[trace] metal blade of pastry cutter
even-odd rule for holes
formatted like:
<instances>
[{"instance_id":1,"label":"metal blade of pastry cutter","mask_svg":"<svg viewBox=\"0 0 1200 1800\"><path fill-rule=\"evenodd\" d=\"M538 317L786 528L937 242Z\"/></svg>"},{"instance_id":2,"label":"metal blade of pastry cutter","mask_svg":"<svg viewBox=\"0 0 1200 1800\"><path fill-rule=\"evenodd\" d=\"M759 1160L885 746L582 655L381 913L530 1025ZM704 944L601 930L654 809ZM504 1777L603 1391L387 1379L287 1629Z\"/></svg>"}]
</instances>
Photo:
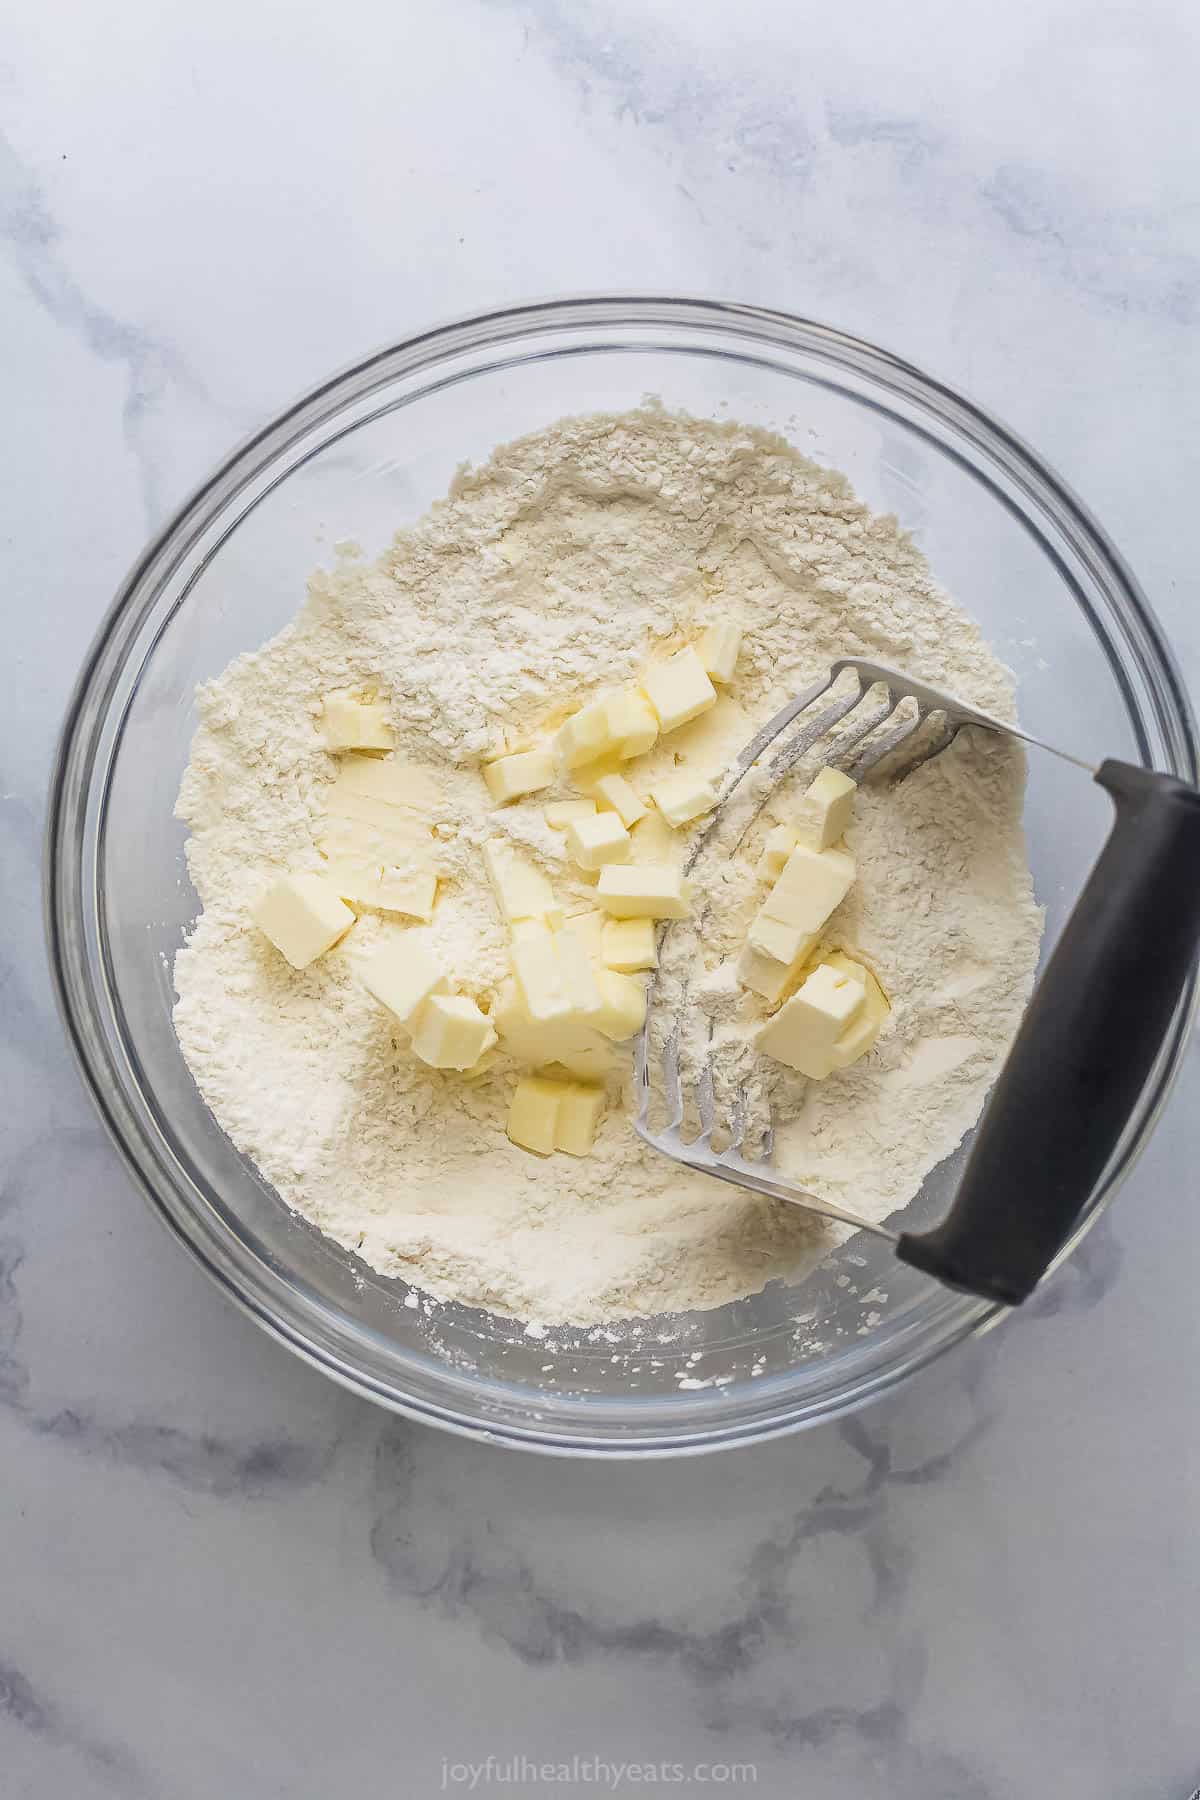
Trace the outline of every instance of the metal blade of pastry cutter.
<instances>
[{"instance_id":1,"label":"metal blade of pastry cutter","mask_svg":"<svg viewBox=\"0 0 1200 1800\"><path fill-rule=\"evenodd\" d=\"M824 677L782 709L748 742L721 784L719 803L686 864L689 877L726 861L740 846L771 794L799 761L828 739L829 755L823 766L835 766L857 781L886 768L901 779L945 749L967 725L1024 741L1094 774L1089 764L903 672L865 659L845 658L835 662ZM635 1129L645 1142L688 1168L801 1207L892 1242L899 1234L794 1185L773 1168L774 1128L769 1118L749 1121L745 1101L736 1095L726 1111L719 1107L712 1058L699 1056L689 1080L680 1051L689 1011L687 967L701 967L700 957L685 954L689 935L698 948L708 903L700 880L700 908L690 920L668 923L661 936L659 962L647 996L647 1020L637 1043ZM699 1128L685 1136L689 1119ZM664 956L668 938L675 953Z\"/></svg>"}]
</instances>

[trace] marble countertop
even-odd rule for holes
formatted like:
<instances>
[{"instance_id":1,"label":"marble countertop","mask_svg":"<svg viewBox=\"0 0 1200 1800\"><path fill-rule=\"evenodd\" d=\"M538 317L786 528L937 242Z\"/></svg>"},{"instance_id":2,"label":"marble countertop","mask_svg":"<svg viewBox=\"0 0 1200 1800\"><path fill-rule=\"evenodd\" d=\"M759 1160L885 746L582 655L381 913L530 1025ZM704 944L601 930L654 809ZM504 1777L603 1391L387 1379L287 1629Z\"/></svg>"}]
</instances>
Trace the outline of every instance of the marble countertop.
<instances>
[{"instance_id":1,"label":"marble countertop","mask_svg":"<svg viewBox=\"0 0 1200 1800\"><path fill-rule=\"evenodd\" d=\"M78 660L115 585L148 533L227 445L333 366L433 319L545 293L618 287L716 293L790 307L883 341L994 408L1053 461L1105 522L1153 598L1193 679L1200 676L1190 531L1200 474L1199 30L1190 0L799 5L783 0L445 0L437 8L354 0L328 11L259 0L85 8L19 2L0 41L0 315L5 366L1 525L6 640L0 840L3 1099L0 1146L0 1791L16 1800L377 1800L495 1789L525 1796L639 1791L626 1765L673 1765L672 1792L736 1785L816 1800L1184 1800L1200 1779L1196 1172L1200 1143L1196 1056L1118 1209L1024 1316L875 1410L785 1441L706 1460L638 1466L552 1463L411 1427L342 1393L235 1314L145 1211L83 1098L52 1010L35 902L44 786L59 716ZM540 1781L518 1759L569 1769Z\"/></svg>"}]
</instances>

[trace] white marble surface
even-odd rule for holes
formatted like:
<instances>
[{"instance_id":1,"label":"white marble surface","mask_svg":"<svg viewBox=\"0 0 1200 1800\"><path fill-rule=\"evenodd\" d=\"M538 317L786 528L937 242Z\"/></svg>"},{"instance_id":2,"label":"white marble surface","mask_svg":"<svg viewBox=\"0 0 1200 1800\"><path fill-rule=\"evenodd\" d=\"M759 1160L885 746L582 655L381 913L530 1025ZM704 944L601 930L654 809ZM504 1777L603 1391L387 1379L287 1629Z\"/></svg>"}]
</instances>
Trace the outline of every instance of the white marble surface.
<instances>
[{"instance_id":1,"label":"white marble surface","mask_svg":"<svg viewBox=\"0 0 1200 1800\"><path fill-rule=\"evenodd\" d=\"M4 368L0 538L4 611L0 1255L0 1793L26 1800L339 1800L441 1793L444 1759L755 1764L758 1794L828 1800L1184 1800L1200 1777L1200 1602L1196 1060L1113 1219L1026 1316L881 1409L770 1447L670 1466L568 1465L474 1446L397 1422L327 1385L231 1310L144 1211L91 1116L52 1016L35 901L43 788L60 706L101 608L147 533L227 444L333 365L435 318L531 295L619 286L728 294L792 307L879 339L976 394L1046 452L1104 519L1157 603L1194 678L1200 670L1191 537L1200 472L1199 26L1192 0L796 4L796 0L444 0L436 7L354 0L326 10L253 0L91 7L17 0L0 31L0 299ZM501 1789L529 1795L613 1792L603 1776Z\"/></svg>"}]
</instances>

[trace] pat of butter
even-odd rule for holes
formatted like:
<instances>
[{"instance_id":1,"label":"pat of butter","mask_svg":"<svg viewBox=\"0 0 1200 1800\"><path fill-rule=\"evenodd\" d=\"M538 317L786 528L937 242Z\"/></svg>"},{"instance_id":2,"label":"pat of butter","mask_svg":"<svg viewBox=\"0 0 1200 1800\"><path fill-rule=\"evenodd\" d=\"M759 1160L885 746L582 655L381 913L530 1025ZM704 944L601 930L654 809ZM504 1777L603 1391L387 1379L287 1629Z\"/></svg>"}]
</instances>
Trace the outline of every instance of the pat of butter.
<instances>
[{"instance_id":1,"label":"pat of butter","mask_svg":"<svg viewBox=\"0 0 1200 1800\"><path fill-rule=\"evenodd\" d=\"M294 968L303 969L334 946L349 931L356 917L332 885L316 873L302 872L278 878L253 906L251 915L255 923Z\"/></svg>"},{"instance_id":2,"label":"pat of butter","mask_svg":"<svg viewBox=\"0 0 1200 1800\"><path fill-rule=\"evenodd\" d=\"M855 877L855 861L847 852L835 850L816 851L798 844L790 854L781 874L763 903L761 911L768 916L805 932L818 932L849 891Z\"/></svg>"},{"instance_id":3,"label":"pat of butter","mask_svg":"<svg viewBox=\"0 0 1200 1800\"><path fill-rule=\"evenodd\" d=\"M608 968L627 974L654 968L657 964L656 928L652 918L611 919L604 924L600 947L600 957Z\"/></svg>"},{"instance_id":4,"label":"pat of butter","mask_svg":"<svg viewBox=\"0 0 1200 1800\"><path fill-rule=\"evenodd\" d=\"M367 990L390 1011L405 1028L411 1031L423 1006L432 996L448 994L449 984L441 965L423 940L423 933L405 932L375 952L363 968L362 977Z\"/></svg>"},{"instance_id":5,"label":"pat of butter","mask_svg":"<svg viewBox=\"0 0 1200 1800\"><path fill-rule=\"evenodd\" d=\"M399 913L428 923L432 917L436 897L437 875L430 869L408 871L400 868L349 862L331 861L321 873L344 899L360 906Z\"/></svg>"},{"instance_id":6,"label":"pat of butter","mask_svg":"<svg viewBox=\"0 0 1200 1800\"><path fill-rule=\"evenodd\" d=\"M522 920L554 918L558 911L550 883L536 867L503 839L490 838L483 845L484 862L503 917L510 925Z\"/></svg>"},{"instance_id":7,"label":"pat of butter","mask_svg":"<svg viewBox=\"0 0 1200 1800\"><path fill-rule=\"evenodd\" d=\"M530 1076L518 1080L510 1106L506 1127L507 1136L514 1144L543 1156L549 1156L555 1149L559 1109L565 1084L542 1077Z\"/></svg>"},{"instance_id":8,"label":"pat of butter","mask_svg":"<svg viewBox=\"0 0 1200 1800\"><path fill-rule=\"evenodd\" d=\"M565 766L569 770L600 759L614 747L606 705L602 702L592 702L568 719L558 731L555 744Z\"/></svg>"},{"instance_id":9,"label":"pat of butter","mask_svg":"<svg viewBox=\"0 0 1200 1800\"><path fill-rule=\"evenodd\" d=\"M497 1041L497 1035L489 1020L473 999L466 996L434 993L418 1011L412 1037L412 1050L417 1057L431 1067L464 1071L471 1069Z\"/></svg>"},{"instance_id":10,"label":"pat of butter","mask_svg":"<svg viewBox=\"0 0 1200 1800\"><path fill-rule=\"evenodd\" d=\"M748 946L760 955L787 965L797 965L807 958L819 940L819 933L806 932L793 925L787 924L760 911L751 923L747 937Z\"/></svg>"},{"instance_id":11,"label":"pat of butter","mask_svg":"<svg viewBox=\"0 0 1200 1800\"><path fill-rule=\"evenodd\" d=\"M659 718L644 694L627 690L590 703L567 720L556 735L555 745L567 770L579 769L606 759L626 761L651 749L659 734Z\"/></svg>"},{"instance_id":12,"label":"pat of butter","mask_svg":"<svg viewBox=\"0 0 1200 1800\"><path fill-rule=\"evenodd\" d=\"M863 983L865 994L864 1008L838 1038L832 1052L833 1068L846 1069L863 1056L874 1046L882 1026L890 1011L890 1006L878 981L870 970L843 952L831 952L823 959L827 965L844 974Z\"/></svg>"},{"instance_id":13,"label":"pat of butter","mask_svg":"<svg viewBox=\"0 0 1200 1800\"><path fill-rule=\"evenodd\" d=\"M327 820L318 843L324 855L335 861L362 866L409 863L413 857L427 861L433 846L429 813L441 798L439 787L427 769L391 758L378 759L353 754L343 759L336 779L323 794Z\"/></svg>"},{"instance_id":14,"label":"pat of butter","mask_svg":"<svg viewBox=\"0 0 1200 1800\"><path fill-rule=\"evenodd\" d=\"M587 1155L591 1150L604 1107L604 1089L532 1076L519 1080L511 1104L506 1128L510 1141L543 1156L558 1150L577 1156Z\"/></svg>"},{"instance_id":15,"label":"pat of butter","mask_svg":"<svg viewBox=\"0 0 1200 1800\"><path fill-rule=\"evenodd\" d=\"M328 816L318 843L322 853L336 859L366 857L368 861L395 862L431 850L433 842L428 820L419 813L355 791L337 793L332 789L328 799Z\"/></svg>"},{"instance_id":16,"label":"pat of butter","mask_svg":"<svg viewBox=\"0 0 1200 1800\"><path fill-rule=\"evenodd\" d=\"M643 982L632 975L602 968L596 972L595 979L602 1001L601 1010L592 1021L598 1031L613 1041L625 1041L643 1027L646 1014L646 997Z\"/></svg>"},{"instance_id":17,"label":"pat of butter","mask_svg":"<svg viewBox=\"0 0 1200 1800\"><path fill-rule=\"evenodd\" d=\"M523 1004L530 1018L540 1022L566 1018L573 1015L574 1009L555 946L553 932L541 921L522 920L519 933L514 933L512 952L513 969Z\"/></svg>"},{"instance_id":18,"label":"pat of butter","mask_svg":"<svg viewBox=\"0 0 1200 1800\"><path fill-rule=\"evenodd\" d=\"M800 802L795 821L797 843L816 851L823 851L841 840L850 821L857 784L849 777L836 769L828 768L821 771L810 785Z\"/></svg>"},{"instance_id":19,"label":"pat of butter","mask_svg":"<svg viewBox=\"0 0 1200 1800\"><path fill-rule=\"evenodd\" d=\"M544 1022L569 1017L587 1025L595 1022L602 1009L602 1002L591 960L581 939L569 928L556 933L539 921L522 921L514 930L512 953L514 972L524 1006L531 1019Z\"/></svg>"},{"instance_id":20,"label":"pat of butter","mask_svg":"<svg viewBox=\"0 0 1200 1800\"><path fill-rule=\"evenodd\" d=\"M866 996L865 983L823 962L809 975L795 995L759 1031L756 1038L758 1049L813 1079L824 1079L834 1067L834 1051L839 1039L864 1008Z\"/></svg>"},{"instance_id":21,"label":"pat of butter","mask_svg":"<svg viewBox=\"0 0 1200 1800\"><path fill-rule=\"evenodd\" d=\"M604 1088L572 1083L560 1099L554 1141L555 1149L574 1156L585 1156L591 1152L605 1105Z\"/></svg>"},{"instance_id":22,"label":"pat of butter","mask_svg":"<svg viewBox=\"0 0 1200 1800\"><path fill-rule=\"evenodd\" d=\"M370 903L386 911L394 911L427 923L432 919L437 893L437 874L431 869L408 870L385 866L380 874L377 892L378 898Z\"/></svg>"},{"instance_id":23,"label":"pat of butter","mask_svg":"<svg viewBox=\"0 0 1200 1800\"><path fill-rule=\"evenodd\" d=\"M656 809L651 811L632 830L632 861L641 864L670 864L681 856L681 845L678 836Z\"/></svg>"},{"instance_id":24,"label":"pat of butter","mask_svg":"<svg viewBox=\"0 0 1200 1800\"><path fill-rule=\"evenodd\" d=\"M554 949L558 959L562 982L566 990L573 1015L584 1023L595 1024L602 1009L602 996L598 989L598 973L595 969L583 935L567 925L553 935Z\"/></svg>"},{"instance_id":25,"label":"pat of butter","mask_svg":"<svg viewBox=\"0 0 1200 1800\"><path fill-rule=\"evenodd\" d=\"M566 834L568 852L581 869L592 871L599 869L610 863L626 860L630 851L630 837L617 812L605 812L583 817L567 823Z\"/></svg>"},{"instance_id":26,"label":"pat of butter","mask_svg":"<svg viewBox=\"0 0 1200 1800\"><path fill-rule=\"evenodd\" d=\"M680 919L689 915L687 890L681 870L667 865L643 864L608 864L601 869L597 892L598 902L605 911L615 918L646 917Z\"/></svg>"},{"instance_id":27,"label":"pat of butter","mask_svg":"<svg viewBox=\"0 0 1200 1800\"><path fill-rule=\"evenodd\" d=\"M482 774L492 798L501 805L550 786L555 778L555 766L552 754L546 750L528 750L500 758L484 766Z\"/></svg>"},{"instance_id":28,"label":"pat of butter","mask_svg":"<svg viewBox=\"0 0 1200 1800\"><path fill-rule=\"evenodd\" d=\"M381 823L355 818L338 817L326 820L317 842L319 850L328 860L360 867L380 867L385 863L421 864L429 859L436 847L427 823L417 815L368 800L362 803L382 815Z\"/></svg>"},{"instance_id":29,"label":"pat of butter","mask_svg":"<svg viewBox=\"0 0 1200 1800\"><path fill-rule=\"evenodd\" d=\"M592 1027L569 1015L550 1022L533 1021L524 1006L515 980L506 980L501 986L492 1017L505 1050L520 1061L536 1068L558 1063L580 1078L602 1080L614 1066L615 1058L607 1040Z\"/></svg>"},{"instance_id":30,"label":"pat of butter","mask_svg":"<svg viewBox=\"0 0 1200 1800\"><path fill-rule=\"evenodd\" d=\"M339 795L355 792L394 806L426 810L438 804L442 797L438 782L428 768L393 757L382 759L364 756L349 756L341 763L338 774L326 795L327 802Z\"/></svg>"},{"instance_id":31,"label":"pat of butter","mask_svg":"<svg viewBox=\"0 0 1200 1800\"><path fill-rule=\"evenodd\" d=\"M680 773L661 782L651 790L651 798L662 815L672 827L679 828L715 807L718 797L715 786L711 781L692 775Z\"/></svg>"},{"instance_id":32,"label":"pat of butter","mask_svg":"<svg viewBox=\"0 0 1200 1800\"><path fill-rule=\"evenodd\" d=\"M360 906L373 907L378 905L378 892L383 866L368 866L330 860L321 870L322 876L344 901Z\"/></svg>"},{"instance_id":33,"label":"pat of butter","mask_svg":"<svg viewBox=\"0 0 1200 1800\"><path fill-rule=\"evenodd\" d=\"M659 735L659 723L655 712L645 695L632 690L627 690L609 698L604 704L608 731L614 754L618 760L625 761L647 753L654 745Z\"/></svg>"},{"instance_id":34,"label":"pat of butter","mask_svg":"<svg viewBox=\"0 0 1200 1800\"><path fill-rule=\"evenodd\" d=\"M394 735L388 722L385 704L377 700L368 701L347 692L337 692L325 695L322 705L322 726L326 743L331 750L391 750L394 744Z\"/></svg>"},{"instance_id":35,"label":"pat of butter","mask_svg":"<svg viewBox=\"0 0 1200 1800\"><path fill-rule=\"evenodd\" d=\"M568 917L564 929L573 932L583 945L590 959L594 962L604 961L602 954L603 933L610 922L603 911L593 908Z\"/></svg>"},{"instance_id":36,"label":"pat of butter","mask_svg":"<svg viewBox=\"0 0 1200 1800\"><path fill-rule=\"evenodd\" d=\"M797 845L789 854L784 868L751 924L746 945L738 964L739 980L773 1004L781 997L791 980L815 947L826 921L849 890L855 875L854 859L846 852L834 850L819 852Z\"/></svg>"},{"instance_id":37,"label":"pat of butter","mask_svg":"<svg viewBox=\"0 0 1200 1800\"><path fill-rule=\"evenodd\" d=\"M663 733L673 731L701 714L716 703L716 691L696 650L689 646L663 661L649 665L643 675L641 686L653 709Z\"/></svg>"},{"instance_id":38,"label":"pat of butter","mask_svg":"<svg viewBox=\"0 0 1200 1800\"><path fill-rule=\"evenodd\" d=\"M698 648L699 656L704 668L713 681L728 685L733 679L743 637L741 626L728 622L712 624L703 632Z\"/></svg>"},{"instance_id":39,"label":"pat of butter","mask_svg":"<svg viewBox=\"0 0 1200 1800\"><path fill-rule=\"evenodd\" d=\"M743 947L738 958L736 970L739 981L745 986L758 994L772 1006L779 1002L801 966L802 959L790 964L756 950L748 941Z\"/></svg>"},{"instance_id":40,"label":"pat of butter","mask_svg":"<svg viewBox=\"0 0 1200 1800\"><path fill-rule=\"evenodd\" d=\"M572 821L594 815L598 809L593 798L573 798L549 803L544 810L544 816L548 825L554 830L564 830Z\"/></svg>"},{"instance_id":41,"label":"pat of butter","mask_svg":"<svg viewBox=\"0 0 1200 1800\"><path fill-rule=\"evenodd\" d=\"M591 791L600 809L614 812L627 830L647 815L647 809L625 777L615 771L598 776L591 785Z\"/></svg>"},{"instance_id":42,"label":"pat of butter","mask_svg":"<svg viewBox=\"0 0 1200 1800\"><path fill-rule=\"evenodd\" d=\"M795 828L789 824L775 826L767 835L757 867L758 874L773 880L779 876L798 840Z\"/></svg>"}]
</instances>

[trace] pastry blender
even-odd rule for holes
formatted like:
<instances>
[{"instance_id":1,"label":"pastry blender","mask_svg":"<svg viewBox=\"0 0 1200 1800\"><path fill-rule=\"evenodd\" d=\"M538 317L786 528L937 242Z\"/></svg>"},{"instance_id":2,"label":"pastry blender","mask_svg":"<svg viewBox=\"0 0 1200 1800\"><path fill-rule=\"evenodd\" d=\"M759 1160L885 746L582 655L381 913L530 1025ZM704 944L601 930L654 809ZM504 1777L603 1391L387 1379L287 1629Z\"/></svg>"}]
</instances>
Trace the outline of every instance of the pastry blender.
<instances>
[{"instance_id":1,"label":"pastry blender","mask_svg":"<svg viewBox=\"0 0 1200 1800\"><path fill-rule=\"evenodd\" d=\"M823 679L778 712L743 751L721 785L720 803L688 862L702 899L699 919L666 927L637 1055L637 1130L646 1142L691 1169L801 1206L892 1242L897 1257L955 1288L1010 1305L1025 1300L1069 1237L1122 1135L1187 984L1200 939L1200 792L1172 776L1110 759L1095 768L901 672L865 660L840 659ZM680 1054L685 1034L698 1015L688 998L687 968L697 966L674 933L703 930L706 876L730 858L777 784L814 751L855 779L904 779L966 728L1013 737L1072 762L1108 791L1116 810L1110 834L1043 973L985 1110L948 1217L929 1231L891 1230L799 1189L774 1167L771 1121L755 1118L743 1095L724 1096L710 1055Z\"/></svg>"}]
</instances>

